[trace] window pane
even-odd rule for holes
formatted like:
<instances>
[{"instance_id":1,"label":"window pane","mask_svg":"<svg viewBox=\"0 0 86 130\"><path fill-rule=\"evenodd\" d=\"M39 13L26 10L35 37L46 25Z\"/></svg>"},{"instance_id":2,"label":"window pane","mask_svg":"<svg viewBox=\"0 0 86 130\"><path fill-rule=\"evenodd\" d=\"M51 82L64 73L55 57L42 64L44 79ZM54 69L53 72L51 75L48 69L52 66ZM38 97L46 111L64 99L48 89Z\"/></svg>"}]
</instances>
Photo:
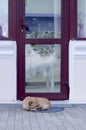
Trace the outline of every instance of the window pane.
<instances>
[{"instance_id":1,"label":"window pane","mask_svg":"<svg viewBox=\"0 0 86 130\"><path fill-rule=\"evenodd\" d=\"M26 44L25 47L25 84L26 82L25 92L30 92L28 93L32 92L34 93L35 92L39 92L39 93L43 92L47 93L52 92L56 92L54 93L60 92L60 78L61 62L61 45L59 44L39 44L41 45L37 44L32 45L30 44Z\"/></svg>"},{"instance_id":2,"label":"window pane","mask_svg":"<svg viewBox=\"0 0 86 130\"><path fill-rule=\"evenodd\" d=\"M77 36L80 38L85 38L86 36L86 0L77 0L77 7L78 5L77 10L78 8L77 15Z\"/></svg>"},{"instance_id":3,"label":"window pane","mask_svg":"<svg viewBox=\"0 0 86 130\"><path fill-rule=\"evenodd\" d=\"M8 37L8 0L2 0L0 4L0 38L3 37Z\"/></svg>"},{"instance_id":4,"label":"window pane","mask_svg":"<svg viewBox=\"0 0 86 130\"><path fill-rule=\"evenodd\" d=\"M61 38L61 0L26 0L25 7L25 21L26 25L25 30L25 37L28 38Z\"/></svg>"}]
</instances>

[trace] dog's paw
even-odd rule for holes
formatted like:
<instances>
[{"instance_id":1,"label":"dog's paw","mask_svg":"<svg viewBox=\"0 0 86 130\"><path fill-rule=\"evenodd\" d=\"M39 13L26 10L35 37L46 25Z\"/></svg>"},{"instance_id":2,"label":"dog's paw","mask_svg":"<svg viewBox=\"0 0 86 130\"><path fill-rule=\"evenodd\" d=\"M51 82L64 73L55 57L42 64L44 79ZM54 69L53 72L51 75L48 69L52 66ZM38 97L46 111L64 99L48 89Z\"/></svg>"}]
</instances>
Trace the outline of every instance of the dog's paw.
<instances>
[{"instance_id":1,"label":"dog's paw","mask_svg":"<svg viewBox=\"0 0 86 130\"><path fill-rule=\"evenodd\" d=\"M38 107L37 110L40 111L42 110L42 107Z\"/></svg>"}]
</instances>

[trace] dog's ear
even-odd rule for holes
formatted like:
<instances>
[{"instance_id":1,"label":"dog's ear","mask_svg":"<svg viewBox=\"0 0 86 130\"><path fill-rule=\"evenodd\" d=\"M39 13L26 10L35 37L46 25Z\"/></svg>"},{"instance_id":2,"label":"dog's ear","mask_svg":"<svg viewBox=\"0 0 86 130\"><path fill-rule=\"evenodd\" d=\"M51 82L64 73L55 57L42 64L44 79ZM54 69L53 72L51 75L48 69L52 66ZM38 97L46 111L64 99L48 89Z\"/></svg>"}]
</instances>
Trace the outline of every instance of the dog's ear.
<instances>
[{"instance_id":1,"label":"dog's ear","mask_svg":"<svg viewBox=\"0 0 86 130\"><path fill-rule=\"evenodd\" d=\"M29 105L30 107L33 103L31 100L29 103Z\"/></svg>"}]
</instances>

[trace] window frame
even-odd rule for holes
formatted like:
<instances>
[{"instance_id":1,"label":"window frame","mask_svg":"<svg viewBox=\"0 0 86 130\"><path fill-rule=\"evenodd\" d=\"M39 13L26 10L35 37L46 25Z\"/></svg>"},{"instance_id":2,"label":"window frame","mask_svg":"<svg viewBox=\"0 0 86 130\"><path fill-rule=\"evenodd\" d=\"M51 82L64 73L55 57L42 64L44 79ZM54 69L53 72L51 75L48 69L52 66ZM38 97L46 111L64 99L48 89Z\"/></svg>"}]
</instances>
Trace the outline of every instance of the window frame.
<instances>
[{"instance_id":1,"label":"window frame","mask_svg":"<svg viewBox=\"0 0 86 130\"><path fill-rule=\"evenodd\" d=\"M20 19L22 19L22 15L17 13L22 11L23 14L23 12L22 7L24 10L24 5L23 5L24 3L23 2L25 1L22 1L23 4L20 6L22 8L18 8L18 7L20 3L21 5L21 0L9 0L8 4L9 8L8 6L9 11L8 16L8 23L9 21L8 26L9 34L8 38L4 38L0 39L1 40L15 40L17 43L17 99L21 100L25 97L23 96L29 96L27 95L28 94L24 95L24 88L22 86L24 85L24 81L23 81L25 77L24 76L24 71L25 73L24 66L24 60L22 60L24 56L24 46L22 46L22 42L24 42L24 43L29 41L29 43L34 43L34 42L39 44L42 43L58 43L63 44L64 42L64 45L62 45L62 55L64 55L65 53L66 60L64 64L61 64L62 70L60 71L64 71L63 72L61 76L63 88L61 88L61 93L58 93L58 95L54 93L53 95L49 94L46 93L45 96L48 97L50 96L51 99L57 100L57 96L58 98L58 100L62 100L66 99L65 100L69 98L69 94L68 79L68 50L69 36L70 38L69 33L69 23L68 19L69 15L69 11L68 13L69 8L65 8L68 6L69 7L70 2L66 0L61 0L64 1L62 5L62 10L64 10L62 16L63 20L62 27L63 34L62 32L62 39L31 39L27 40L21 39L18 38L21 36L23 37L21 30L20 32L21 28L21 24L22 24ZM67 18L66 20L65 18L65 13ZM62 57L63 62L64 61L64 57ZM39 96L43 96L41 93ZM65 7L64 5L65 3Z\"/></svg>"},{"instance_id":2,"label":"window frame","mask_svg":"<svg viewBox=\"0 0 86 130\"><path fill-rule=\"evenodd\" d=\"M78 0L70 0L70 39L73 40L86 40L86 38L83 37L81 38L77 36L77 8Z\"/></svg>"},{"instance_id":3,"label":"window frame","mask_svg":"<svg viewBox=\"0 0 86 130\"><path fill-rule=\"evenodd\" d=\"M24 18L24 4L25 4L23 0L21 5L21 0L18 0L17 7L17 11L21 12L17 14L18 19L17 22L17 35L19 35L18 40L17 38L18 54L18 78L17 87L18 85L17 90L17 99L21 100L25 97L29 95L30 96L41 96L55 100L67 100L69 98L69 94L68 79L68 51L69 35L69 23L68 19L69 15L69 8L65 8L68 7L69 7L69 1L65 0L61 0L62 2L62 9L61 9L63 13L62 14L62 35L61 39L43 39L45 38L41 39L25 39L24 34L25 33L21 31L21 28L22 22ZM57 94L53 93L54 94L49 93L44 93L46 94L42 93L28 93L30 94L25 93L25 59L24 61L25 57L24 55L25 53L25 44L29 44L28 43L32 44L36 43L38 44L42 44L42 43L44 44L49 43L49 44L53 43L53 44L57 43L62 44L61 51L62 51L61 53L62 59L61 59L63 63L64 61L64 55L66 59L65 58L65 63L63 64L62 62L61 66L61 86L64 86L62 87L61 88L61 92L59 93L55 93ZM65 17L66 15L66 19Z\"/></svg>"},{"instance_id":4,"label":"window frame","mask_svg":"<svg viewBox=\"0 0 86 130\"><path fill-rule=\"evenodd\" d=\"M0 37L0 40L16 40L17 38L16 31L17 23L16 20L17 22L17 17L15 16L17 16L16 12L17 12L17 6L16 8L17 3L16 5L17 1L15 0L8 0L8 37L3 37L3 35L1 39ZM14 9L15 11L13 11Z\"/></svg>"}]
</instances>

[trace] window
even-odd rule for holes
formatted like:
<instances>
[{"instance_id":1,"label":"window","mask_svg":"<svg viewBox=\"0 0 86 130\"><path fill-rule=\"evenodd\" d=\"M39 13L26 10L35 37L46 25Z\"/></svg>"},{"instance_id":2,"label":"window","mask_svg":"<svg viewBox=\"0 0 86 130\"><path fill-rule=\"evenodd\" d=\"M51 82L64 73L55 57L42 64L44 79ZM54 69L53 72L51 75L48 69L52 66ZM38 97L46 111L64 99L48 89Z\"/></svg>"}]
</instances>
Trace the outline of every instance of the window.
<instances>
[{"instance_id":1,"label":"window","mask_svg":"<svg viewBox=\"0 0 86 130\"><path fill-rule=\"evenodd\" d=\"M69 1L65 0L23 0L21 3L21 0L18 0L17 3L17 14L17 39L18 49L17 47L18 53L18 99L22 99L26 96L28 95L35 96L42 96L53 100L56 99L68 99L68 94L69 90L68 85L68 52L69 32L69 5Z\"/></svg>"},{"instance_id":2,"label":"window","mask_svg":"<svg viewBox=\"0 0 86 130\"><path fill-rule=\"evenodd\" d=\"M86 0L77 0L77 37L80 38L86 38Z\"/></svg>"},{"instance_id":3,"label":"window","mask_svg":"<svg viewBox=\"0 0 86 130\"><path fill-rule=\"evenodd\" d=\"M8 37L8 0L3 0L2 2L1 0L0 7L0 38L1 40L4 36L4 38L7 37Z\"/></svg>"},{"instance_id":4,"label":"window","mask_svg":"<svg viewBox=\"0 0 86 130\"><path fill-rule=\"evenodd\" d=\"M60 84L61 82L61 78L60 80L61 74L61 45L59 44L31 44L33 45L29 44L26 44L25 47L25 85L26 83L25 92L28 93L32 92L35 93L33 92L44 93L42 92L47 93L56 93L58 92L59 94L61 88Z\"/></svg>"},{"instance_id":5,"label":"window","mask_svg":"<svg viewBox=\"0 0 86 130\"><path fill-rule=\"evenodd\" d=\"M27 0L25 4L25 25L26 23L25 34L27 39L30 38L48 38L46 39L53 38L61 38L61 0L34 0L36 1L32 0Z\"/></svg>"}]
</instances>

